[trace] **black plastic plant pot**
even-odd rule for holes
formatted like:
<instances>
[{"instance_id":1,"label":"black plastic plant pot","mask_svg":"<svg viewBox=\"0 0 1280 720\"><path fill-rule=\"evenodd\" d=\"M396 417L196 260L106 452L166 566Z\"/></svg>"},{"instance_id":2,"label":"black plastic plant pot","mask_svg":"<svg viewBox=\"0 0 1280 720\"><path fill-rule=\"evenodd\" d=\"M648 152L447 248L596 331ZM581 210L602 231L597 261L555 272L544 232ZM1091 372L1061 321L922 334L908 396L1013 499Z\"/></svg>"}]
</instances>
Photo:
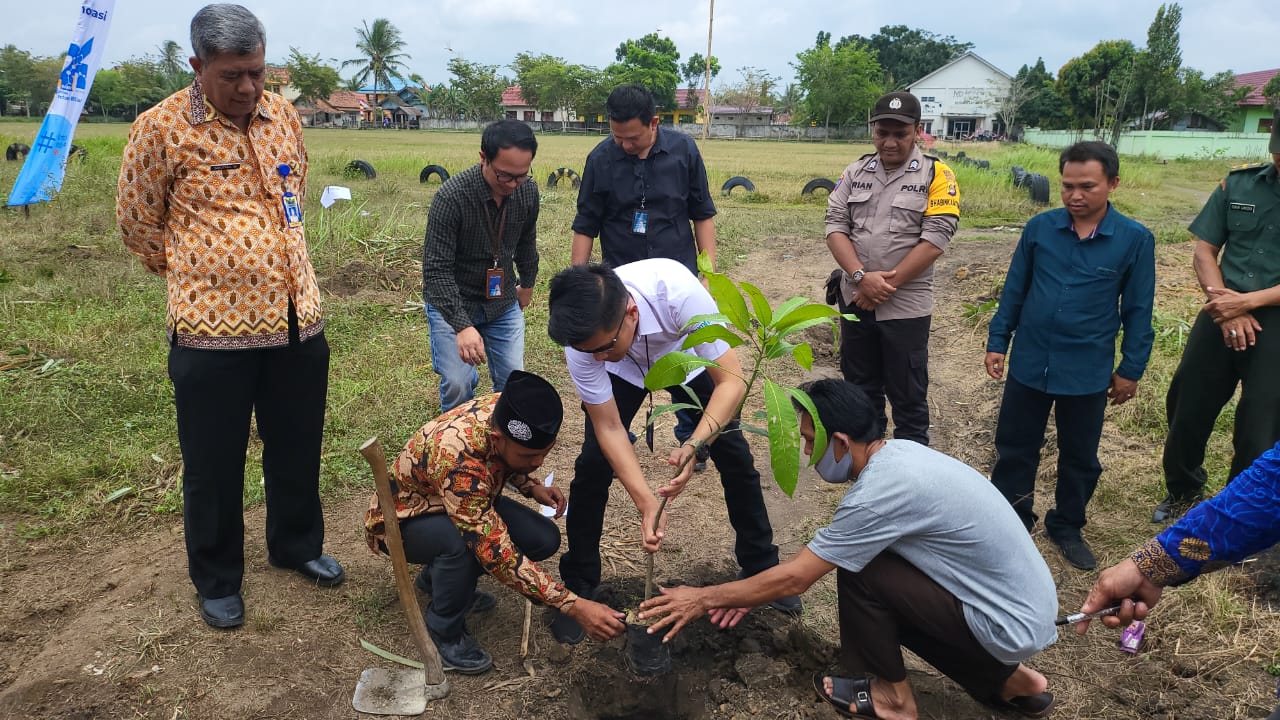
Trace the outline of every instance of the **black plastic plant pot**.
<instances>
[{"instance_id":1,"label":"black plastic plant pot","mask_svg":"<svg viewBox=\"0 0 1280 720\"><path fill-rule=\"evenodd\" d=\"M665 674L671 671L672 663L669 646L662 642L663 633L648 634L648 625L627 624L627 657L631 670L638 676L652 676Z\"/></svg>"}]
</instances>

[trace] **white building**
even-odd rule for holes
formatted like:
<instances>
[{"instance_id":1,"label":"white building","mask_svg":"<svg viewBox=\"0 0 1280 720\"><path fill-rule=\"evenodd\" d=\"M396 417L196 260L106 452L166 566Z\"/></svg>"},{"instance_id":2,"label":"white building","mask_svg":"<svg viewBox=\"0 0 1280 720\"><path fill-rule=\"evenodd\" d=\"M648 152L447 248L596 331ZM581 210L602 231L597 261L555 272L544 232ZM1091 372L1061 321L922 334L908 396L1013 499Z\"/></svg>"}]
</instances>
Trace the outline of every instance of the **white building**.
<instances>
[{"instance_id":1,"label":"white building","mask_svg":"<svg viewBox=\"0 0 1280 720\"><path fill-rule=\"evenodd\" d=\"M958 58L918 80L907 89L922 101L922 124L925 131L936 136L955 139L985 132L996 134L1006 132L996 117L998 104L997 99L1007 92L1012 77L973 52L967 52Z\"/></svg>"}]
</instances>

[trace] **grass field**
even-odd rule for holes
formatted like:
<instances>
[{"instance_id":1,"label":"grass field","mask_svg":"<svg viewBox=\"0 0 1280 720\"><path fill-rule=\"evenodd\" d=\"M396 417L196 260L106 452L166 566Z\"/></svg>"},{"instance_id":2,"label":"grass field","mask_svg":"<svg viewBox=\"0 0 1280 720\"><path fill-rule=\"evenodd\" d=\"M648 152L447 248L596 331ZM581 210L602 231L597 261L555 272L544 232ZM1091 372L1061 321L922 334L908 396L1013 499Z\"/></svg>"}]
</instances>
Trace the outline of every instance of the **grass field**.
<instances>
[{"instance_id":1,"label":"grass field","mask_svg":"<svg viewBox=\"0 0 1280 720\"><path fill-rule=\"evenodd\" d=\"M134 513L173 512L180 504L175 475L178 453L163 335L164 282L147 274L120 244L112 203L126 125L82 125L76 142L88 149L88 159L71 165L63 191L54 203L33 207L29 218L10 209L0 219L0 395L0 511L17 514L24 534L39 535L104 511L103 499L128 487ZM333 352L323 483L330 489L344 488L362 474L347 449L372 434L401 438L434 411L434 390L417 280L427 208L439 181L419 184L418 173L427 164L441 164L454 173L477 161L478 135L469 133L309 130L306 135L311 162L306 212L312 256L319 275L346 283L324 301ZM775 237L800 237L821 243L825 194L803 197L799 191L811 177L836 177L847 163L872 149L865 144L711 142L704 151L713 190L734 175L750 177L758 192L718 198L722 266ZM1150 225L1162 241L1184 240L1186 219L1228 165L1212 161L1164 164L1126 158L1116 206ZM1011 185L1007 169L1014 164L1055 177L1056 154L1037 148L979 144L949 147L992 162L992 173L957 164L966 229L1019 224L1039 210ZM538 236L543 268L539 287L567 261L576 193L563 186L544 190ZM598 137L543 135L533 170L540 183L557 167L579 169ZM560 353L542 333L530 332L528 366L555 375L563 373ZM350 185L354 199L322 213L317 197L328 184ZM0 145L31 140L37 126L29 123L0 123ZM1162 343L1169 368L1180 350L1176 330L1187 316L1182 308L1166 319L1174 340ZM377 169L375 181L343 172L350 160L363 158ZM19 163L0 164L0 188L11 188ZM545 305L535 301L530 327L545 326ZM247 499L259 499L259 483L248 482ZM258 468L250 467L247 478L261 477ZM1159 423L1155 405L1148 421Z\"/></svg>"}]
</instances>

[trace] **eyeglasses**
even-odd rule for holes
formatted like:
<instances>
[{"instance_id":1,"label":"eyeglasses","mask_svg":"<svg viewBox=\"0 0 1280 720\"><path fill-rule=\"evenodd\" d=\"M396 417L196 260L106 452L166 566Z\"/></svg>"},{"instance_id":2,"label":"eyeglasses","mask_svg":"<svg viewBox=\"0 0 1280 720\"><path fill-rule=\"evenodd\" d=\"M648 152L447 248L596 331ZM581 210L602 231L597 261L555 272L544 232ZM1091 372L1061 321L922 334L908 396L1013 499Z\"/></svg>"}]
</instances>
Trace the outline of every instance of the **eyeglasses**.
<instances>
[{"instance_id":1,"label":"eyeglasses","mask_svg":"<svg viewBox=\"0 0 1280 720\"><path fill-rule=\"evenodd\" d=\"M626 317L625 310L615 332L613 339L608 343L597 348L589 350L580 350L580 352L591 355L604 354L612 351L616 346L619 340L620 336Z\"/></svg>"},{"instance_id":2,"label":"eyeglasses","mask_svg":"<svg viewBox=\"0 0 1280 720\"><path fill-rule=\"evenodd\" d=\"M506 183L514 183L518 185L525 183L533 177L531 172L527 172L522 174L514 174L505 172L497 169L490 164L491 169L499 182Z\"/></svg>"}]
</instances>

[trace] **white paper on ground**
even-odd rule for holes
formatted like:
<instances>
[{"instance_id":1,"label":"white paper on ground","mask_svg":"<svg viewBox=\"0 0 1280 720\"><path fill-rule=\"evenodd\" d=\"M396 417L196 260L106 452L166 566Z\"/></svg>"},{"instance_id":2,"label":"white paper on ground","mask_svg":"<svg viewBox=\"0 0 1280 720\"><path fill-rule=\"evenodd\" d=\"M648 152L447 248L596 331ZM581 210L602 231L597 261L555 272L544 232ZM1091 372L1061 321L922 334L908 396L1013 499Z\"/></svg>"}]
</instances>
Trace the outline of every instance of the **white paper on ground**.
<instances>
[{"instance_id":1,"label":"white paper on ground","mask_svg":"<svg viewBox=\"0 0 1280 720\"><path fill-rule=\"evenodd\" d=\"M554 507L542 505L540 509L542 516L550 518L554 517L556 512ZM544 487L551 487L554 477L554 471L545 476L543 483ZM568 506L566 502L565 512L566 516L568 511Z\"/></svg>"},{"instance_id":2,"label":"white paper on ground","mask_svg":"<svg viewBox=\"0 0 1280 720\"><path fill-rule=\"evenodd\" d=\"M323 207L327 209L340 199L351 200L351 192L350 188L342 186L326 186L322 192L320 201Z\"/></svg>"}]
</instances>

